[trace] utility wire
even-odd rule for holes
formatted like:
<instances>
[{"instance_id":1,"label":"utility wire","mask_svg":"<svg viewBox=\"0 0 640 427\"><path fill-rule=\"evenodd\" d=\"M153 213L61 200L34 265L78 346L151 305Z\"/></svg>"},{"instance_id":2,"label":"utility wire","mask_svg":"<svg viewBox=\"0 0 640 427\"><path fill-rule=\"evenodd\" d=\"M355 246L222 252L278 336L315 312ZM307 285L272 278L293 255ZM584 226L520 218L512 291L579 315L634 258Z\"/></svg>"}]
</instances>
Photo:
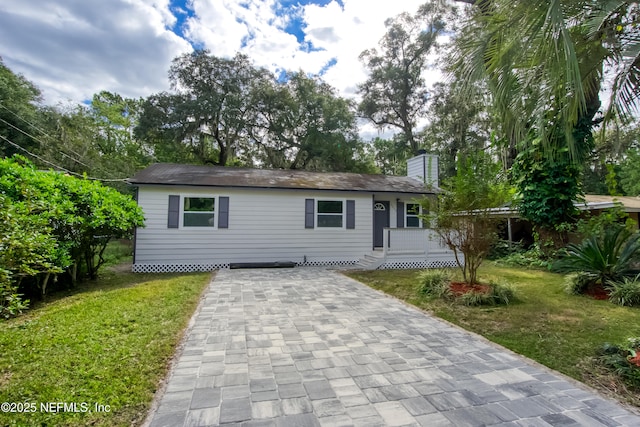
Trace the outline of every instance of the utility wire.
<instances>
[{"instance_id":1,"label":"utility wire","mask_svg":"<svg viewBox=\"0 0 640 427\"><path fill-rule=\"evenodd\" d=\"M1 103L0 102L0 107L1 107L12 114L13 115L29 125L34 128L41 132L44 136L51 138L51 136L45 131L41 128L34 124L29 121L15 112L11 110L5 106Z\"/></svg>"},{"instance_id":2,"label":"utility wire","mask_svg":"<svg viewBox=\"0 0 640 427\"><path fill-rule=\"evenodd\" d=\"M105 182L126 182L126 179L105 179L86 176L69 170L63 167L57 165L37 155L32 153L26 149L3 136L4 135L0 135L0 138L4 140L13 146L23 151L29 155L55 168L63 171L71 175L76 176L80 178L98 181Z\"/></svg>"},{"instance_id":3,"label":"utility wire","mask_svg":"<svg viewBox=\"0 0 640 427\"><path fill-rule=\"evenodd\" d=\"M66 172L72 174L74 173L45 159L28 151L28 150L13 142L2 135L0 135L0 139L1 138L10 144L19 149L23 151L33 157L49 165Z\"/></svg>"},{"instance_id":4,"label":"utility wire","mask_svg":"<svg viewBox=\"0 0 640 427\"><path fill-rule=\"evenodd\" d=\"M6 124L16 130L33 139L43 145L47 145L43 141L27 132L8 122L0 117L0 121ZM60 151L61 154L82 165L88 168L91 168L84 163ZM106 182L111 181L122 181L125 179L120 179L116 178L112 179L106 179L90 178L96 180L101 180ZM10 112L24 121L29 124L29 122L19 116L15 113L0 104L3 108ZM46 136L51 137L45 132L40 129L36 126L34 127L42 132ZM74 153L77 155L79 153Z\"/></svg>"},{"instance_id":5,"label":"utility wire","mask_svg":"<svg viewBox=\"0 0 640 427\"><path fill-rule=\"evenodd\" d=\"M40 127L36 125L14 111L11 110L1 103L0 102L0 107L4 109L10 113L30 126L36 129L43 135L49 138L55 139ZM70 156L66 154L59 149L61 153L65 156L78 163L90 169L90 167L76 158ZM82 157L82 155L72 149L68 147L64 147L64 149L72 153L78 157ZM40 140L36 140L42 144L43 142Z\"/></svg>"},{"instance_id":6,"label":"utility wire","mask_svg":"<svg viewBox=\"0 0 640 427\"><path fill-rule=\"evenodd\" d=\"M1 107L16 117L37 130L43 135L49 138L54 139L45 131L41 128L5 106L0 102L0 107ZM61 154L78 163L88 168L91 167L76 158L70 156L59 149ZM65 147L65 150L67 150L79 157L83 157L82 156L69 147ZM35 137L31 136L34 139L43 145L43 142ZM6 121L2 120L3 122L7 123ZM19 129L23 133L25 132Z\"/></svg>"}]
</instances>

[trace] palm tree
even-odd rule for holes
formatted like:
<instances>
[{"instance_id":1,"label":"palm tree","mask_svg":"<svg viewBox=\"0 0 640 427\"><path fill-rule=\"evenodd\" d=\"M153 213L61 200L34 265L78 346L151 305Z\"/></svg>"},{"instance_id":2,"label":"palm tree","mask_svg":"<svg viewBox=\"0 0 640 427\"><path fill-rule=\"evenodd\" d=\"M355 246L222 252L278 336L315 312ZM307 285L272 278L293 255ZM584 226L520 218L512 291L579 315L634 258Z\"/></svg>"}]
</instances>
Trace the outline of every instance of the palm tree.
<instances>
[{"instance_id":1,"label":"palm tree","mask_svg":"<svg viewBox=\"0 0 640 427\"><path fill-rule=\"evenodd\" d=\"M581 120L592 120L600 107L599 97L605 77L612 80L611 97L604 120L624 119L637 110L639 97L638 84L640 77L640 29L637 24L640 8L637 1L615 0L455 0L475 5L457 43L457 58L455 65L469 86L479 79L488 79L506 135L513 141L524 141L532 129L553 148L558 127L562 127L569 146L575 155L581 149L574 144L572 131Z\"/></svg>"}]
</instances>

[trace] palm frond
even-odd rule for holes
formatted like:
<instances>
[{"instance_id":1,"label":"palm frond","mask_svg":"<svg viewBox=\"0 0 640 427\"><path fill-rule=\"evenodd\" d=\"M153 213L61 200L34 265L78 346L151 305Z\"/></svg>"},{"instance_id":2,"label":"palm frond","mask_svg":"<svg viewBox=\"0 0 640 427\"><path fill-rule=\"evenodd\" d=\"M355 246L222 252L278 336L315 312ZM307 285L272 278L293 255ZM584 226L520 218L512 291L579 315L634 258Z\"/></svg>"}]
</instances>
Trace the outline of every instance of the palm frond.
<instances>
[{"instance_id":1,"label":"palm frond","mask_svg":"<svg viewBox=\"0 0 640 427\"><path fill-rule=\"evenodd\" d=\"M622 225L607 228L603 236L592 235L581 243L568 245L560 259L554 265L554 269L560 272L575 272L586 273L597 278L603 284L610 280L617 280L634 272L633 265L640 255L640 234L631 232Z\"/></svg>"}]
</instances>

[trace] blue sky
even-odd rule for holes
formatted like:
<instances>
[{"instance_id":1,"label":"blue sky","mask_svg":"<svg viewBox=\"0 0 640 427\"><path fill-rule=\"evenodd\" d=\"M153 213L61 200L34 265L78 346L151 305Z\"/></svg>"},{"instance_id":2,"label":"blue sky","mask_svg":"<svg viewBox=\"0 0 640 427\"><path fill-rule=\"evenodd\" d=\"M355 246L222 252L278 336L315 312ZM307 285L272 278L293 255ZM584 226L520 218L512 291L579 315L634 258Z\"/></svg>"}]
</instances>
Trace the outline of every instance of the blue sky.
<instances>
[{"instance_id":1,"label":"blue sky","mask_svg":"<svg viewBox=\"0 0 640 427\"><path fill-rule=\"evenodd\" d=\"M343 96L356 99L356 86L366 78L366 73L357 57L365 49L375 47L385 31L384 20L405 11L414 12L424 0L400 0L393 2L373 0L40 0L0 2L0 54L5 64L34 83L42 90L45 104L74 104L90 98L100 90L108 90L129 97L143 97L168 89L167 71L173 58L194 48L207 48L216 56L230 57L239 51L248 55L257 66L265 67L276 75L285 70L302 70L310 74L320 75ZM426 79L435 81L440 76L432 72Z\"/></svg>"}]
</instances>

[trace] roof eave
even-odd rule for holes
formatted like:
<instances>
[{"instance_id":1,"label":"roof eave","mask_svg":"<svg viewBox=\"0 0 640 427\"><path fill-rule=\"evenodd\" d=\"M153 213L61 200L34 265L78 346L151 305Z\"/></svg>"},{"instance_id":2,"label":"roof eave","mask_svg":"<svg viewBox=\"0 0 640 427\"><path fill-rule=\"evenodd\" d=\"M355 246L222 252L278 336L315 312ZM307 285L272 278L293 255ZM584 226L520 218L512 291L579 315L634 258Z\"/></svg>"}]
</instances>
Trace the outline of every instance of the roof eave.
<instances>
[{"instance_id":1,"label":"roof eave","mask_svg":"<svg viewBox=\"0 0 640 427\"><path fill-rule=\"evenodd\" d=\"M136 181L130 179L126 181L131 185L137 186L144 185L173 186L200 187L226 188L243 189L270 189L283 190L306 191L322 191L345 192L355 192L372 194L376 193L397 194L432 195L437 194L441 191L438 188L421 191L407 190L392 189L394 190L376 189L351 189L329 188L288 187L282 186L261 186L239 185L226 185L204 184L191 183L171 182L152 182Z\"/></svg>"}]
</instances>

